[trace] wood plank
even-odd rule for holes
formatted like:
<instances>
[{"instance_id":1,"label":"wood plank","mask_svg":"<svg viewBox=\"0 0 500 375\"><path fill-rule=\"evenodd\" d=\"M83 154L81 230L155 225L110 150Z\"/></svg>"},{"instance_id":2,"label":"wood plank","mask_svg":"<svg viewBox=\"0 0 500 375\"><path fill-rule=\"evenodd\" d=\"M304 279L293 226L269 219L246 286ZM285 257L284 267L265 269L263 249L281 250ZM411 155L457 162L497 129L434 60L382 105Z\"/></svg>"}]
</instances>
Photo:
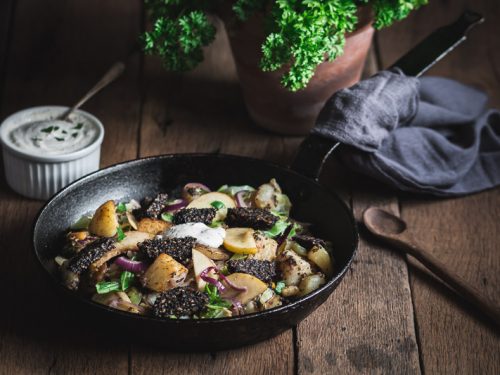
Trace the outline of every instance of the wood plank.
<instances>
[{"instance_id":1,"label":"wood plank","mask_svg":"<svg viewBox=\"0 0 500 375\"><path fill-rule=\"evenodd\" d=\"M31 254L30 240L33 218L42 203L22 198L9 191L2 177L0 188L0 241L2 245L2 261L0 265L1 284L5 286L3 293L5 304L0 313L0 373L11 374L61 373L92 374L102 373L117 374L128 372L128 345L96 333L89 323L76 321L72 316L72 312L44 279ZM8 58L4 100L1 109L2 117L17 110L31 106L49 104L71 104L94 83L114 61L126 55L139 33L141 21L140 2L99 1L71 2L60 0L37 2L21 0L17 2L11 52ZM102 157L102 166L126 159L136 158L137 152L136 136L139 122L139 91L137 86L139 75L139 60L137 56L130 64L124 77L86 105L85 109L99 117L107 128Z\"/></svg>"},{"instance_id":2,"label":"wood plank","mask_svg":"<svg viewBox=\"0 0 500 375\"><path fill-rule=\"evenodd\" d=\"M338 373L346 374L369 373L393 373L416 374L420 373L419 358L413 322L413 310L408 281L407 267L404 258L366 240L366 233L362 231L362 237L357 255L350 270L338 288L323 306L298 326L298 369L300 374L311 374ZM355 176L340 165L333 163L326 166L321 182L340 193L345 201L349 196L356 219L360 221L363 210L372 205L384 207L398 215L398 202L393 191L389 191L375 182L367 181L365 177ZM366 65L364 76L370 76L378 69L373 48Z\"/></svg>"},{"instance_id":3,"label":"wood plank","mask_svg":"<svg viewBox=\"0 0 500 375\"><path fill-rule=\"evenodd\" d=\"M226 35L220 23L218 23L218 36L213 45L205 51L205 60L196 70L185 75L170 74L164 71L159 62L149 58L145 62L145 98L141 131L140 156L144 156L178 152L217 152L251 156L279 162L289 162L301 138L286 138L267 133L255 127L246 113ZM212 354L191 354L169 353L156 349L133 348L131 358L131 374L147 374L153 372L173 372L182 374L229 373L249 374L254 373L268 373L291 374L294 370L294 359L292 331L290 330L271 340L244 348Z\"/></svg>"},{"instance_id":4,"label":"wood plank","mask_svg":"<svg viewBox=\"0 0 500 375\"><path fill-rule=\"evenodd\" d=\"M492 299L500 303L500 254L497 247L500 242L500 189L458 199L436 200L407 197L402 200L402 216L417 233L420 238L439 258ZM424 372L445 374L466 373L496 374L500 373L500 339L491 326L487 325L467 304L462 303L426 272L421 270L416 262L411 260L410 276ZM500 25L497 21L500 11L500 3L488 1L456 1L452 10L448 1L431 1L429 5L410 17L407 21L380 33L380 45L384 65L388 65L406 50L439 25L451 22L466 7L477 11L486 16L486 23L471 32L469 40L432 69L429 74L446 76L483 88L490 94L492 106L500 107L500 76L499 72L500 62Z\"/></svg>"}]
</instances>

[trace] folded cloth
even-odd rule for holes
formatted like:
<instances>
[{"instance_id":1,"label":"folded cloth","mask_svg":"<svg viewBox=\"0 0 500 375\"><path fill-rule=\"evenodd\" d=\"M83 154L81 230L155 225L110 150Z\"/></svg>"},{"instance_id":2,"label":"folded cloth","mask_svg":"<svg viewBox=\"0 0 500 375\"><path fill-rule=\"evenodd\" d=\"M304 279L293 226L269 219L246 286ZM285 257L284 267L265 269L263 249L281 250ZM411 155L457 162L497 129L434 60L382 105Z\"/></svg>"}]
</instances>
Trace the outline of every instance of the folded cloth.
<instances>
[{"instance_id":1,"label":"folded cloth","mask_svg":"<svg viewBox=\"0 0 500 375\"><path fill-rule=\"evenodd\" d=\"M382 72L349 88L339 91L328 100L319 116L313 133L338 141L348 146L341 154L341 158L349 167L403 191L430 194L438 196L457 196L481 191L500 184L500 111L486 109L487 97L483 92L449 79L434 77L415 78L406 76L398 70Z\"/></svg>"}]
</instances>

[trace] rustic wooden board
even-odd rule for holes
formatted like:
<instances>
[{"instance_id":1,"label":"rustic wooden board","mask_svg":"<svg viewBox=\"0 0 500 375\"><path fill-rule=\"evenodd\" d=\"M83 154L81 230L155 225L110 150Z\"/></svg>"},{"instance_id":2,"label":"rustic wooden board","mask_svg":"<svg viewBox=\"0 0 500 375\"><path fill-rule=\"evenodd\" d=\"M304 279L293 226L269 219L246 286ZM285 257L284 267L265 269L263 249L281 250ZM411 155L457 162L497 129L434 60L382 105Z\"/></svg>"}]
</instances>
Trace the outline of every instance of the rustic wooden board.
<instances>
[{"instance_id":1,"label":"rustic wooden board","mask_svg":"<svg viewBox=\"0 0 500 375\"><path fill-rule=\"evenodd\" d=\"M278 136L270 135L254 127L247 116L237 81L235 68L228 45L226 34L219 23L219 33L216 41L205 53L205 61L195 71L185 75L168 74L154 58L147 58L144 65L145 97L141 131L140 156L185 152L216 152L259 157L277 162L289 161L299 139L288 139ZM186 374L221 373L237 372L242 374L265 373L271 369L276 373L291 374L294 370L294 357L292 331L290 330L269 341L245 348L213 354L188 354L168 353L152 348L133 347L131 358L131 370L133 374L145 374L175 369L175 373Z\"/></svg>"},{"instance_id":2,"label":"rustic wooden board","mask_svg":"<svg viewBox=\"0 0 500 375\"><path fill-rule=\"evenodd\" d=\"M128 344L94 334L91 327L72 318L70 309L53 291L53 286L46 283L31 254L30 239L33 219L42 202L25 200L10 191L2 178L0 193L0 242L2 246L2 261L0 265L0 274L5 304L0 313L0 373L9 374L61 373L94 374L98 372L111 374L128 373ZM61 0L39 2L17 1L11 52L8 58L4 100L1 111L2 117L25 107L48 104L71 104L95 82L115 60L127 54L139 31L141 10L138 2L103 2L96 0L81 2L69 2ZM84 107L100 118L105 125L107 131L102 156L102 164L106 165L127 159L135 158L137 154L136 136L139 122L139 99L138 95L139 61L137 57L130 64L126 75Z\"/></svg>"},{"instance_id":3,"label":"rustic wooden board","mask_svg":"<svg viewBox=\"0 0 500 375\"><path fill-rule=\"evenodd\" d=\"M458 199L439 200L402 198L402 216L436 255L453 269L496 302L500 304L500 254L498 250L500 227L500 189ZM479 315L444 288L433 278L419 268L411 267L411 281L423 367L426 373L467 373L498 374L500 370L500 340L490 325L485 324ZM388 65L438 25L450 22L466 7L477 11L486 16L486 22L471 32L469 40L431 70L429 74L447 76L485 89L490 94L492 106L500 107L500 38L500 25L495 17L500 11L500 3L492 1L456 1L451 12L449 1L431 1L429 6L424 8L399 25L380 33L380 47L383 64Z\"/></svg>"}]
</instances>

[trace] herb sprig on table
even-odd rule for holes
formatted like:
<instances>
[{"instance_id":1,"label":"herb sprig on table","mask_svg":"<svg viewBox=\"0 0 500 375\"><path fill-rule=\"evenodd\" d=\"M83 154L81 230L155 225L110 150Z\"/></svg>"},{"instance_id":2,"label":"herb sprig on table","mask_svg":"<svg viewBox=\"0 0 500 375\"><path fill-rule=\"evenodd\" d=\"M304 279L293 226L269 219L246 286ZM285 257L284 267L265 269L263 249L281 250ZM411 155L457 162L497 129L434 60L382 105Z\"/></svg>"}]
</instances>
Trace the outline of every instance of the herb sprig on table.
<instances>
[{"instance_id":1,"label":"herb sprig on table","mask_svg":"<svg viewBox=\"0 0 500 375\"><path fill-rule=\"evenodd\" d=\"M257 12L266 13L266 38L262 45L261 70L266 71L274 71L286 67L282 80L283 86L294 92L307 86L317 66L326 59L332 61L343 53L346 33L354 30L358 22L357 11L360 6L371 6L374 12L374 27L379 28L388 26L395 22L404 18L413 10L428 2L428 0L237 0L232 2L232 10L237 21L244 22ZM211 43L215 36L215 28L208 15L216 12L224 0L145 0L152 23L152 29L143 35L144 48L147 53L159 56L168 70L183 71L192 69L203 60L203 47Z\"/></svg>"}]
</instances>

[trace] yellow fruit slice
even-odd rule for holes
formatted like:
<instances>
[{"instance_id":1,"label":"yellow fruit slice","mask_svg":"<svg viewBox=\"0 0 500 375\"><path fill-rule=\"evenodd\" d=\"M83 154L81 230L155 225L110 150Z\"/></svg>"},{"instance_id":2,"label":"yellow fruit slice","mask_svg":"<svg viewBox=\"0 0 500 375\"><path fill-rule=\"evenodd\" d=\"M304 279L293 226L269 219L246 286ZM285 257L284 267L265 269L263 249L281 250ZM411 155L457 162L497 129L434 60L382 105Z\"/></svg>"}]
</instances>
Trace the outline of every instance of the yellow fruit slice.
<instances>
[{"instance_id":1,"label":"yellow fruit slice","mask_svg":"<svg viewBox=\"0 0 500 375\"><path fill-rule=\"evenodd\" d=\"M228 228L226 232L225 238L223 244L226 249L234 253L241 254L255 254L257 251L257 247L256 242L253 235L254 234L254 230L250 228Z\"/></svg>"}]
</instances>

